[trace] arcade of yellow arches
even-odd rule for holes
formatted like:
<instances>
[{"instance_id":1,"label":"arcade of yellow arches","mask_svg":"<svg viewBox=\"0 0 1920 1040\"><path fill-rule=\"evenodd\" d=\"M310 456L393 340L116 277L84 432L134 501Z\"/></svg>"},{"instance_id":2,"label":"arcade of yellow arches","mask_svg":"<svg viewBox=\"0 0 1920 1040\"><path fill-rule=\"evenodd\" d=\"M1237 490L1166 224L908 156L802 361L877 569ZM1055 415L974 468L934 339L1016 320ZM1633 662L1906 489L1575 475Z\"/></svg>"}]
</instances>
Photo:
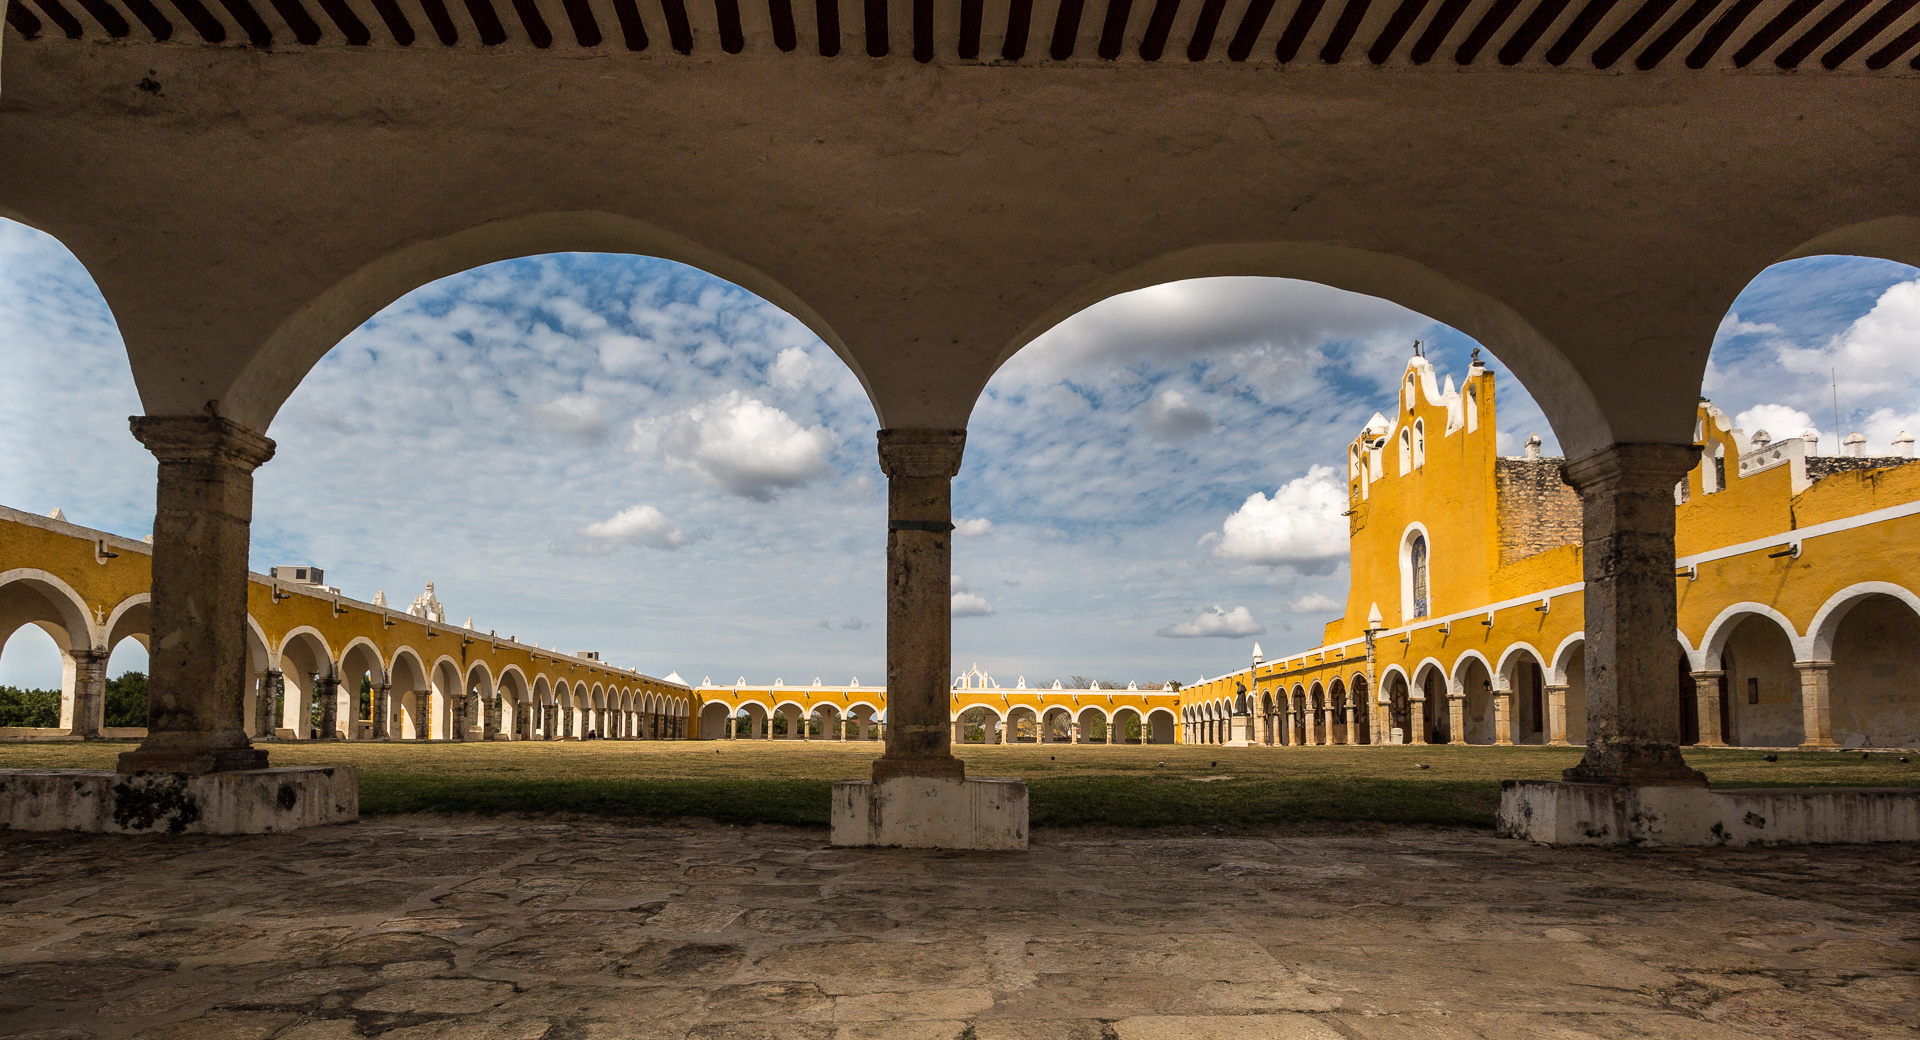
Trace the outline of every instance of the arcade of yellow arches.
<instances>
[{"instance_id":1,"label":"arcade of yellow arches","mask_svg":"<svg viewBox=\"0 0 1920 1040\"><path fill-rule=\"evenodd\" d=\"M1006 687L976 667L953 679L949 708L954 743L1291 745L1413 743L1582 744L1586 728L1579 502L1534 440L1518 458L1498 455L1495 374L1477 361L1457 388L1418 356L1408 362L1397 398L1373 418L1347 449L1352 581L1344 616L1327 624L1322 646L1240 668L1184 688ZM1702 460L1675 489L1682 742L1709 746L1918 747L1920 735L1920 474L1908 435L1872 455L1857 437L1842 456L1820 456L1799 432L1739 431L1709 401L1699 404L1696 433ZM256 738L409 740L646 738L879 740L888 701L882 686L687 683L676 674L662 679L449 622L430 588L406 611L349 598L312 580L250 576L247 729ZM1 739L140 737L144 729L106 730L100 723L108 654L126 637L145 641L150 549L145 543L0 506L0 643L25 624L53 635L67 661L59 728L0 731Z\"/></svg>"}]
</instances>

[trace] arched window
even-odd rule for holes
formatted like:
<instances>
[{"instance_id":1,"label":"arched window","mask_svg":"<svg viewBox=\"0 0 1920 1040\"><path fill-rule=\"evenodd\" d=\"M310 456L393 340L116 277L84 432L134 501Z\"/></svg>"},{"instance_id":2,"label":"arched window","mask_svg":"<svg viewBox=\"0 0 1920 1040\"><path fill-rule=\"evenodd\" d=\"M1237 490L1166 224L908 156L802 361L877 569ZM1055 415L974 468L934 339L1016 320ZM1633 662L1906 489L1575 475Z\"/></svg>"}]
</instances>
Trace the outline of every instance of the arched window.
<instances>
[{"instance_id":1,"label":"arched window","mask_svg":"<svg viewBox=\"0 0 1920 1040\"><path fill-rule=\"evenodd\" d=\"M1399 438L1399 473L1403 476L1410 472L1413 464L1412 437L1411 428L1403 428Z\"/></svg>"},{"instance_id":2,"label":"arched window","mask_svg":"<svg viewBox=\"0 0 1920 1040\"><path fill-rule=\"evenodd\" d=\"M1431 612L1429 593L1429 562L1430 548L1424 530L1416 524L1404 536L1401 553L1402 597L1402 623L1429 616Z\"/></svg>"},{"instance_id":3,"label":"arched window","mask_svg":"<svg viewBox=\"0 0 1920 1040\"><path fill-rule=\"evenodd\" d=\"M1412 429L1412 465L1416 468L1423 467L1425 459L1425 443L1424 420L1416 420Z\"/></svg>"}]
</instances>

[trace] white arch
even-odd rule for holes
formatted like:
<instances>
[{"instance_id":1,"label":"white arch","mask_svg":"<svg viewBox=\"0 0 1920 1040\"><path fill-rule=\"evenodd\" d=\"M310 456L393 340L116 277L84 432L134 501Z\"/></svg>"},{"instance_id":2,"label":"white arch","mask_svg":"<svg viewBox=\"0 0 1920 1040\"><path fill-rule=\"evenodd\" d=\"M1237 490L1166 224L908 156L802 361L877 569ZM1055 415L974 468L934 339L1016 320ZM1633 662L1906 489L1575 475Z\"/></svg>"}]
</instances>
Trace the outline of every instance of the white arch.
<instances>
[{"instance_id":1,"label":"white arch","mask_svg":"<svg viewBox=\"0 0 1920 1040\"><path fill-rule=\"evenodd\" d=\"M14 568L0 573L0 590L13 583L25 584L49 600L66 632L70 650L90 650L101 642L104 632L96 628L84 599L63 580L49 572L35 568Z\"/></svg>"},{"instance_id":2,"label":"white arch","mask_svg":"<svg viewBox=\"0 0 1920 1040\"><path fill-rule=\"evenodd\" d=\"M1541 665L1544 672L1548 666L1548 659L1528 641L1517 641L1508 645L1498 660L1498 667L1491 673L1497 676L1505 674L1510 662L1518 655L1523 653L1531 655L1535 662Z\"/></svg>"},{"instance_id":3,"label":"white arch","mask_svg":"<svg viewBox=\"0 0 1920 1040\"><path fill-rule=\"evenodd\" d=\"M1563 686L1568 685L1567 666L1574 651L1584 646L1584 630L1571 633L1562 640L1555 649L1548 671L1548 685Z\"/></svg>"},{"instance_id":4,"label":"white arch","mask_svg":"<svg viewBox=\"0 0 1920 1040\"><path fill-rule=\"evenodd\" d=\"M121 638L135 637L131 633L115 639L115 633L122 619L132 610L141 606L150 606L150 593L136 593L127 597L114 607L110 613L106 622L101 628L102 638L101 646L110 651L117 645Z\"/></svg>"},{"instance_id":5,"label":"white arch","mask_svg":"<svg viewBox=\"0 0 1920 1040\"><path fill-rule=\"evenodd\" d=\"M519 687L523 692L530 692L531 685L528 681L524 671L516 664L510 663L502 667L497 682L497 688L504 690L508 689L510 685ZM509 677L517 677L517 682L510 684ZM522 703L521 698L515 696L514 703Z\"/></svg>"},{"instance_id":6,"label":"white arch","mask_svg":"<svg viewBox=\"0 0 1920 1040\"><path fill-rule=\"evenodd\" d=\"M302 625L294 628L284 634L272 657L281 664L284 671L284 660L289 649L299 637L310 636L320 647L319 658L329 671L337 672L337 657L332 651L324 635L311 626Z\"/></svg>"},{"instance_id":7,"label":"white arch","mask_svg":"<svg viewBox=\"0 0 1920 1040\"><path fill-rule=\"evenodd\" d=\"M374 667L373 681L377 684L389 683L387 665L379 649L372 640L364 636L354 636L341 650L335 666L344 673L346 659L352 654L356 647L365 647L368 655L372 660Z\"/></svg>"},{"instance_id":8,"label":"white arch","mask_svg":"<svg viewBox=\"0 0 1920 1040\"><path fill-rule=\"evenodd\" d=\"M878 706L866 700L853 701L848 705L846 710L847 714L851 716L857 708L864 707L868 709L869 713L877 716L880 711Z\"/></svg>"},{"instance_id":9,"label":"white arch","mask_svg":"<svg viewBox=\"0 0 1920 1040\"><path fill-rule=\"evenodd\" d=\"M1807 641L1798 632L1789 618L1771 606L1753 601L1741 601L1724 607L1705 631L1695 663L1702 668L1712 668L1721 660L1726 644L1733 630L1745 616L1756 615L1770 619L1782 629L1796 660L1808 660L1805 653Z\"/></svg>"},{"instance_id":10,"label":"white arch","mask_svg":"<svg viewBox=\"0 0 1920 1040\"><path fill-rule=\"evenodd\" d=\"M995 718L1005 720L1004 708L1000 708L981 702L969 702L959 708L955 717L958 718L964 716L967 712L977 708L987 711L995 716Z\"/></svg>"},{"instance_id":11,"label":"white arch","mask_svg":"<svg viewBox=\"0 0 1920 1040\"><path fill-rule=\"evenodd\" d=\"M1409 700L1425 700L1423 677L1428 668L1433 668L1445 681L1452 673L1436 658L1430 656L1425 658L1416 665L1412 673L1414 680L1409 682Z\"/></svg>"},{"instance_id":12,"label":"white arch","mask_svg":"<svg viewBox=\"0 0 1920 1040\"><path fill-rule=\"evenodd\" d=\"M1487 670L1490 676L1498 675L1492 665L1480 651L1473 649L1466 649L1456 658L1452 672L1447 673L1454 679L1459 680L1464 673L1466 662L1471 661L1477 661Z\"/></svg>"},{"instance_id":13,"label":"white arch","mask_svg":"<svg viewBox=\"0 0 1920 1040\"><path fill-rule=\"evenodd\" d=\"M1905 587L1894 583L1878 581L1869 581L1847 586L1830 597L1815 614L1809 625L1807 643L1811 656L1806 660L1831 660L1833 641L1844 618L1859 602L1876 595L1891 597L1904 603L1917 614L1920 614L1920 597Z\"/></svg>"}]
</instances>

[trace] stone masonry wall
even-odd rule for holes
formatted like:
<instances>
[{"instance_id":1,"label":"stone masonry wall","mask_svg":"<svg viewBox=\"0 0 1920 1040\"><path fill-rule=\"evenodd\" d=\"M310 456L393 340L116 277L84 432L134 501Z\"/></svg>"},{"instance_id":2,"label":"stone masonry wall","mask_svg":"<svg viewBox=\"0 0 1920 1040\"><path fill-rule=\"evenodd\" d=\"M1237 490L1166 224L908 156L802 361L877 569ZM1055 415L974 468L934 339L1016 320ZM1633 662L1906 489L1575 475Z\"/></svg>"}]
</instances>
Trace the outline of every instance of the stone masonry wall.
<instances>
[{"instance_id":1,"label":"stone masonry wall","mask_svg":"<svg viewBox=\"0 0 1920 1040\"><path fill-rule=\"evenodd\" d=\"M1553 548L1579 544L1582 537L1581 511L1577 494L1560 479L1561 458L1498 458L1494 467L1499 520L1500 560L1503 565Z\"/></svg>"}]
</instances>

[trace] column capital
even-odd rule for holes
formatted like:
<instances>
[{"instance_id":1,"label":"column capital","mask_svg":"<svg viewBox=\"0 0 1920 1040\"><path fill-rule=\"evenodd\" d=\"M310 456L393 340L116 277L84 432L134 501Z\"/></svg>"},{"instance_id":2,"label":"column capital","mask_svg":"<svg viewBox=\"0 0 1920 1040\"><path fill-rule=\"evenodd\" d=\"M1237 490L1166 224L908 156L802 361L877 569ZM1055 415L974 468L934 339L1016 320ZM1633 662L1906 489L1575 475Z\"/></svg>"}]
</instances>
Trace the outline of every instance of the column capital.
<instances>
[{"instance_id":1,"label":"column capital","mask_svg":"<svg viewBox=\"0 0 1920 1040\"><path fill-rule=\"evenodd\" d=\"M1587 453L1561 464L1562 480L1583 497L1596 493L1669 492L1696 464L1701 452L1699 444L1626 443L1610 445Z\"/></svg>"},{"instance_id":2,"label":"column capital","mask_svg":"<svg viewBox=\"0 0 1920 1040\"><path fill-rule=\"evenodd\" d=\"M965 429L897 428L880 430L877 435L879 459L884 474L891 478L953 478L960 470L966 434Z\"/></svg>"},{"instance_id":3,"label":"column capital","mask_svg":"<svg viewBox=\"0 0 1920 1040\"><path fill-rule=\"evenodd\" d=\"M273 458L276 446L274 441L233 421L215 416L172 415L168 416L134 416L129 419L132 434L162 463L216 462L239 467L249 472Z\"/></svg>"},{"instance_id":4,"label":"column capital","mask_svg":"<svg viewBox=\"0 0 1920 1040\"><path fill-rule=\"evenodd\" d=\"M1830 671L1834 665L1833 660L1815 660L1805 661L1795 660L1794 667L1801 672L1820 671ZM1703 673L1694 673L1698 675Z\"/></svg>"},{"instance_id":5,"label":"column capital","mask_svg":"<svg viewBox=\"0 0 1920 1040\"><path fill-rule=\"evenodd\" d=\"M1713 670L1694 670L1689 673L1695 680L1717 680L1725 676L1724 670L1715 669Z\"/></svg>"}]
</instances>

